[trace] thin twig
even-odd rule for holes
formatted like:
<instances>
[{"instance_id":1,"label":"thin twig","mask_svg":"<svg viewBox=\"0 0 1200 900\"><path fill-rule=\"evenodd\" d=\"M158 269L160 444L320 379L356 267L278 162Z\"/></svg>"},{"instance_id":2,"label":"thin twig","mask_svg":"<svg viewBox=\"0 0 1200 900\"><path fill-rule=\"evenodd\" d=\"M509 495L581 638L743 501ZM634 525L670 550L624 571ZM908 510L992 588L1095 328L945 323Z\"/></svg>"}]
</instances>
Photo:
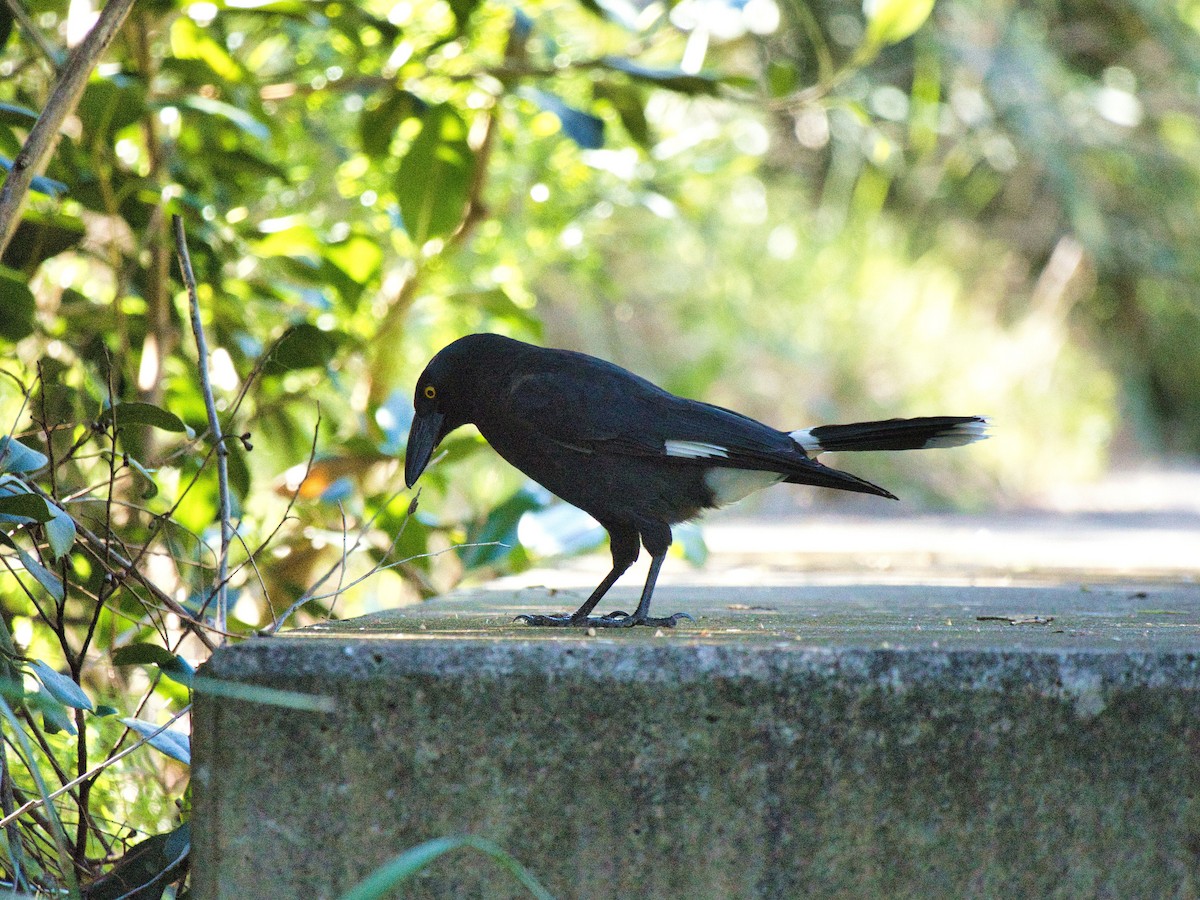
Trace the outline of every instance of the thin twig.
<instances>
[{"instance_id":1,"label":"thin twig","mask_svg":"<svg viewBox=\"0 0 1200 900\"><path fill-rule=\"evenodd\" d=\"M0 256L6 250L16 230L32 181L43 169L56 144L62 124L77 106L91 72L121 27L135 0L108 0L95 25L80 44L72 51L46 104L16 157L0 191Z\"/></svg>"},{"instance_id":2,"label":"thin twig","mask_svg":"<svg viewBox=\"0 0 1200 900\"><path fill-rule=\"evenodd\" d=\"M216 449L221 541L216 580L216 605L215 624L217 633L225 633L228 602L227 578L229 549L231 542L231 502L228 479L228 450L225 446L208 371L208 348L201 320L196 281L187 246L182 216L172 215L176 247L182 275L187 290L193 330L197 347L199 376L209 424L210 438Z\"/></svg>"},{"instance_id":3,"label":"thin twig","mask_svg":"<svg viewBox=\"0 0 1200 900\"><path fill-rule=\"evenodd\" d=\"M336 596L340 592L354 587L371 577L381 572L405 566L415 560L433 558L451 552L464 549L480 547L512 547L500 541L487 541L485 542L472 542L459 544L439 550L418 554L385 565L379 564L375 566L368 572L336 591L332 591L322 595L308 596L301 602L311 602L324 600Z\"/></svg>"},{"instance_id":4,"label":"thin twig","mask_svg":"<svg viewBox=\"0 0 1200 900\"><path fill-rule=\"evenodd\" d=\"M137 581L168 609L180 617L183 626L192 632L210 651L215 650L217 645L210 639L203 624L197 621L189 611L155 584L130 561L111 548L111 546L76 520L76 528L78 536L82 537L98 561L102 562L108 559Z\"/></svg>"},{"instance_id":5,"label":"thin twig","mask_svg":"<svg viewBox=\"0 0 1200 900\"><path fill-rule=\"evenodd\" d=\"M274 634L292 614L305 604L314 600L325 599L331 596L335 597L345 589L340 585L334 592L317 597L315 592L336 572L344 570L348 556L356 551L364 539L368 531L376 520L398 495L399 491L386 500L379 508L360 528L353 545L346 549L344 541L346 531L343 523L343 554L303 595L290 605L286 611L264 630L266 634ZM386 559L394 549L405 529L409 520L416 509L418 495L411 501L400 528L382 559ZM351 583L350 587L381 570L381 566L377 564L364 576Z\"/></svg>"},{"instance_id":6,"label":"thin twig","mask_svg":"<svg viewBox=\"0 0 1200 900\"><path fill-rule=\"evenodd\" d=\"M18 0L6 0L6 4L14 18L31 41L43 55L54 71L56 77L61 75L63 56L61 52L52 47L40 30L33 21Z\"/></svg>"},{"instance_id":7,"label":"thin twig","mask_svg":"<svg viewBox=\"0 0 1200 900\"><path fill-rule=\"evenodd\" d=\"M196 620L193 614L155 584L137 568L137 561L132 561L113 550L109 541L102 539L76 519L75 524L77 534L82 540L99 563L106 564L110 561L141 584L162 604L169 610L179 616L185 628L195 634L208 650L215 650L216 646L204 631L209 627ZM54 499L36 484L29 484L31 491L47 500ZM140 560L148 548L144 547L136 559Z\"/></svg>"},{"instance_id":8,"label":"thin twig","mask_svg":"<svg viewBox=\"0 0 1200 900\"><path fill-rule=\"evenodd\" d=\"M190 711L192 705L188 704L157 730L141 738L136 742L123 750L107 758L96 766L50 793L45 798L39 797L28 801L0 820L0 828L3 828L27 812L44 805L46 801L55 799L84 781L95 776L114 763L138 749L165 731L179 719Z\"/></svg>"}]
</instances>

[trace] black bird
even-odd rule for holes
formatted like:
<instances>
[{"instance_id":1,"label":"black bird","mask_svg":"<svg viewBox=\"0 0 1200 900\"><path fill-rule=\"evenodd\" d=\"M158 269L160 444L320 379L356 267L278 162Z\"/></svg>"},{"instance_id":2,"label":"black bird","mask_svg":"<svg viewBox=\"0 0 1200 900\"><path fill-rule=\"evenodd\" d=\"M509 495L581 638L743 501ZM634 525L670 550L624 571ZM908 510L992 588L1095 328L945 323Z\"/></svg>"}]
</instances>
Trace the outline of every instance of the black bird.
<instances>
[{"instance_id":1,"label":"black bird","mask_svg":"<svg viewBox=\"0 0 1200 900\"><path fill-rule=\"evenodd\" d=\"M963 445L985 437L986 418L941 416L834 425L784 432L722 407L675 396L619 366L579 352L543 348L493 334L472 334L452 342L432 358L417 382L405 464L405 482L412 488L445 435L464 424L474 424L499 455L563 500L589 513L609 532L613 568L576 612L562 616L528 615L519 617L530 625L621 627L640 625L672 627L685 613L657 619L647 615L656 579L672 539L670 526L779 482L815 485L897 499L886 489L815 461L817 453L838 450L900 450ZM639 555L639 542L651 554L651 567L635 613L616 612L600 617L589 616L604 595Z\"/></svg>"}]
</instances>

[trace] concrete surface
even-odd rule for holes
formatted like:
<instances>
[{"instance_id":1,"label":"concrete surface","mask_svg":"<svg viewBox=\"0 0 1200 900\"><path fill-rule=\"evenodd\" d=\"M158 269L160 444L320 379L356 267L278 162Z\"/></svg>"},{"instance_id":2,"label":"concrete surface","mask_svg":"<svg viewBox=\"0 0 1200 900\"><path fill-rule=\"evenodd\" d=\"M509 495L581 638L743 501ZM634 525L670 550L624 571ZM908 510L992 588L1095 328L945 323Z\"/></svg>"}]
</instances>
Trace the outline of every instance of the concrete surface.
<instances>
[{"instance_id":1,"label":"concrete surface","mask_svg":"<svg viewBox=\"0 0 1200 900\"><path fill-rule=\"evenodd\" d=\"M1200 895L1200 587L1177 578L1057 585L882 584L858 575L858 584L832 578L765 587L665 584L655 596L654 613L691 612L698 620L673 631L563 632L512 625L516 612L571 610L588 591L500 585L409 608L222 649L201 672L208 677L335 697L338 712L322 714L197 694L194 716L194 885L197 897L334 897L387 858L428 838L467 832L491 838L521 860L559 897L1187 897ZM514 882L482 858L462 852L429 866L404 897L522 897ZM638 588L632 575L603 608L632 608Z\"/></svg>"}]
</instances>

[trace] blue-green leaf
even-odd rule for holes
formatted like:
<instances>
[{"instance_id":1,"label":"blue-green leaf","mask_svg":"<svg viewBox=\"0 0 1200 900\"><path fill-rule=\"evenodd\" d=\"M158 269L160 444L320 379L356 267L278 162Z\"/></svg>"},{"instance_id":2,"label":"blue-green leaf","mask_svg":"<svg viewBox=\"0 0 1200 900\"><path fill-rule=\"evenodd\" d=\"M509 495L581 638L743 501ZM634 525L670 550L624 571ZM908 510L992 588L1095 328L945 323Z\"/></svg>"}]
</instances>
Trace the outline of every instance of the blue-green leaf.
<instances>
[{"instance_id":1,"label":"blue-green leaf","mask_svg":"<svg viewBox=\"0 0 1200 900\"><path fill-rule=\"evenodd\" d=\"M68 190L68 185L45 176L34 176L30 182L30 190L56 198ZM13 162L5 157L0 157L0 167L11 172Z\"/></svg>"},{"instance_id":2,"label":"blue-green leaf","mask_svg":"<svg viewBox=\"0 0 1200 900\"><path fill-rule=\"evenodd\" d=\"M676 68L648 67L622 57L606 56L601 61L606 68L622 72L634 79L684 94L695 95L699 94L716 95L720 85L717 79L708 75L693 73L688 73Z\"/></svg>"},{"instance_id":3,"label":"blue-green leaf","mask_svg":"<svg viewBox=\"0 0 1200 900\"><path fill-rule=\"evenodd\" d=\"M555 115L560 121L564 133L583 149L598 149L604 146L604 121L598 117L570 106L556 96L545 91L531 90L528 95L543 109Z\"/></svg>"},{"instance_id":4,"label":"blue-green leaf","mask_svg":"<svg viewBox=\"0 0 1200 900\"><path fill-rule=\"evenodd\" d=\"M19 441L9 437L0 437L0 472L9 472L26 473L36 471L47 465L48 459L45 455L26 446Z\"/></svg>"},{"instance_id":5,"label":"blue-green leaf","mask_svg":"<svg viewBox=\"0 0 1200 900\"><path fill-rule=\"evenodd\" d=\"M53 558L58 559L72 547L77 531L72 517L56 504L30 491L28 487L11 475L0 475L0 520L19 523L36 522L43 523Z\"/></svg>"},{"instance_id":6,"label":"blue-green leaf","mask_svg":"<svg viewBox=\"0 0 1200 900\"><path fill-rule=\"evenodd\" d=\"M65 510L53 503L47 503L54 517L43 526L51 554L56 561L69 551L74 544L76 536L76 527L73 519Z\"/></svg>"},{"instance_id":7,"label":"blue-green leaf","mask_svg":"<svg viewBox=\"0 0 1200 900\"><path fill-rule=\"evenodd\" d=\"M0 543L7 545L16 552L24 568L59 604L65 600L65 589L61 580L43 566L26 551L14 542L10 536L0 532Z\"/></svg>"},{"instance_id":8,"label":"blue-green leaf","mask_svg":"<svg viewBox=\"0 0 1200 900\"><path fill-rule=\"evenodd\" d=\"M35 111L19 105L4 102L0 102L0 123L9 124L14 124L27 127L37 121L38 115Z\"/></svg>"},{"instance_id":9,"label":"blue-green leaf","mask_svg":"<svg viewBox=\"0 0 1200 900\"><path fill-rule=\"evenodd\" d=\"M39 695L27 699L27 706L42 713L44 728L50 734L65 732L72 736L78 734L72 719L65 706L51 697L43 695Z\"/></svg>"},{"instance_id":10,"label":"blue-green leaf","mask_svg":"<svg viewBox=\"0 0 1200 900\"><path fill-rule=\"evenodd\" d=\"M50 694L57 700L67 706L90 711L94 709L93 703L74 680L70 677L60 673L39 660L35 660L30 664L34 674Z\"/></svg>"},{"instance_id":11,"label":"blue-green leaf","mask_svg":"<svg viewBox=\"0 0 1200 900\"><path fill-rule=\"evenodd\" d=\"M190 765L190 738L184 733L168 729L155 734L162 726L134 718L123 717L119 720L132 730L144 737L151 746L168 756L186 764Z\"/></svg>"},{"instance_id":12,"label":"blue-green leaf","mask_svg":"<svg viewBox=\"0 0 1200 900\"><path fill-rule=\"evenodd\" d=\"M156 644L144 643L136 643L121 648L113 653L112 659L114 666L154 664L158 666L164 674L173 680L190 688L196 670L183 658Z\"/></svg>"},{"instance_id":13,"label":"blue-green leaf","mask_svg":"<svg viewBox=\"0 0 1200 900\"><path fill-rule=\"evenodd\" d=\"M239 682L220 680L197 675L194 680L194 687L199 693L252 703L256 703L312 712L333 713L339 709L337 701L333 696L317 695Z\"/></svg>"}]
</instances>

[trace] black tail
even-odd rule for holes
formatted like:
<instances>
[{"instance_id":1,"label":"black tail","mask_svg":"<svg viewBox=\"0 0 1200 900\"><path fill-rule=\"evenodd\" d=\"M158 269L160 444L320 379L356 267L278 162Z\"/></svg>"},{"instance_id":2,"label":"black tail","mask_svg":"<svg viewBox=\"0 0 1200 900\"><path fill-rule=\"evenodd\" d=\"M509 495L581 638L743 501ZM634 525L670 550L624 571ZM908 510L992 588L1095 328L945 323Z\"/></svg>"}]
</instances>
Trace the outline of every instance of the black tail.
<instances>
[{"instance_id":1,"label":"black tail","mask_svg":"<svg viewBox=\"0 0 1200 900\"><path fill-rule=\"evenodd\" d=\"M824 452L843 450L850 451L903 450L959 446L987 438L988 419L978 416L961 417L939 416L904 419L896 419L840 425L829 425L791 432L791 437L811 456Z\"/></svg>"}]
</instances>

